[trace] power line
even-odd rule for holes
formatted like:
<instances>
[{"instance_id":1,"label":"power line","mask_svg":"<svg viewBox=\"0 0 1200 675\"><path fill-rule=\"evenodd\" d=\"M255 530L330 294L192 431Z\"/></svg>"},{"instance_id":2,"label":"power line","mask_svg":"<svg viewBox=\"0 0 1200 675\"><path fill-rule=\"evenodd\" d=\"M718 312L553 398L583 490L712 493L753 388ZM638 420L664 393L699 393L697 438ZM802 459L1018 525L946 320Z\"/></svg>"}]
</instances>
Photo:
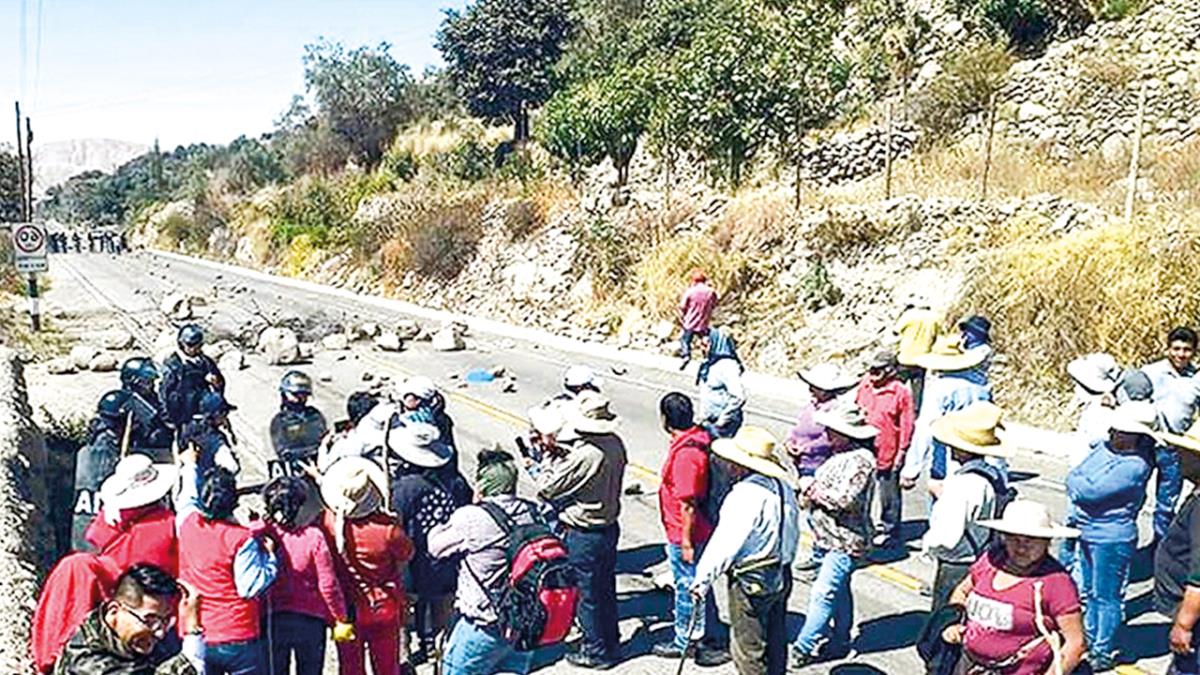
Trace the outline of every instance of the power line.
<instances>
[{"instance_id":1,"label":"power line","mask_svg":"<svg viewBox=\"0 0 1200 675\"><path fill-rule=\"evenodd\" d=\"M27 36L28 9L27 4L27 0L20 0L19 23L18 27L19 33L18 45L19 53L19 97L23 99L26 93L27 77L27 57L28 53Z\"/></svg>"},{"instance_id":2,"label":"power line","mask_svg":"<svg viewBox=\"0 0 1200 675\"><path fill-rule=\"evenodd\" d=\"M33 92L32 108L36 113L38 105L40 90L40 62L42 46L43 24L43 0L38 0L37 5L37 27L36 29Z\"/></svg>"}]
</instances>

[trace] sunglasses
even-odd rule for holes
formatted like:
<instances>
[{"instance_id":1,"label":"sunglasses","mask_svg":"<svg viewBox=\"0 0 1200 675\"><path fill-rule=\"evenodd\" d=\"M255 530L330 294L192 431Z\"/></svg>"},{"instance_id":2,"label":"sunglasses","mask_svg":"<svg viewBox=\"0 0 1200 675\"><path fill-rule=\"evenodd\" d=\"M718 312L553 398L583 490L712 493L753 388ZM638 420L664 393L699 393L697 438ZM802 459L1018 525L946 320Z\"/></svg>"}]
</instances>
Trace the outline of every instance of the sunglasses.
<instances>
[{"instance_id":1,"label":"sunglasses","mask_svg":"<svg viewBox=\"0 0 1200 675\"><path fill-rule=\"evenodd\" d=\"M140 614L130 607L118 601L117 606L124 611L136 619L145 628L155 634L165 634L170 627L175 623L175 618L171 617L165 618L159 615L153 613L145 615Z\"/></svg>"}]
</instances>

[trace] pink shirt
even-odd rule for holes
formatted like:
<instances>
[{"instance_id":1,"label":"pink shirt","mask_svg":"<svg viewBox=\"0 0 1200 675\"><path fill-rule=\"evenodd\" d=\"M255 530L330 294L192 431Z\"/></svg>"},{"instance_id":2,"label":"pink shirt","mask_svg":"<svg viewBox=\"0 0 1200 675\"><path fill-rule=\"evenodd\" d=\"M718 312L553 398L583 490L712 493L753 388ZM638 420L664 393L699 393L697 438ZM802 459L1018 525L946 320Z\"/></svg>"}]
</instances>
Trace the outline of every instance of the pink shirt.
<instances>
[{"instance_id":1,"label":"pink shirt","mask_svg":"<svg viewBox=\"0 0 1200 675\"><path fill-rule=\"evenodd\" d=\"M348 616L343 591L340 585L326 537L317 525L309 525L294 531L289 531L273 526L269 530L270 534L279 544L279 575L270 588L270 607L273 612L289 612L320 618L328 624Z\"/></svg>"},{"instance_id":2,"label":"pink shirt","mask_svg":"<svg viewBox=\"0 0 1200 675\"><path fill-rule=\"evenodd\" d=\"M708 329L710 320L717 301L717 294L707 283L698 282L692 284L683 294L680 308L682 315L682 327L687 330L698 331L704 331Z\"/></svg>"}]
</instances>

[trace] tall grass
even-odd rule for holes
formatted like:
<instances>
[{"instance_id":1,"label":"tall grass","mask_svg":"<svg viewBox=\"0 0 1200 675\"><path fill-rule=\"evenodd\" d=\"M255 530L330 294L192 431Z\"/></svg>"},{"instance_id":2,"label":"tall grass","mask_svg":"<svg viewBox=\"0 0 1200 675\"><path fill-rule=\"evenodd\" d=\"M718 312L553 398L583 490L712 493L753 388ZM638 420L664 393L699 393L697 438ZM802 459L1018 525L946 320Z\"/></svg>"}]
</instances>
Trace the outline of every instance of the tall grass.
<instances>
[{"instance_id":1,"label":"tall grass","mask_svg":"<svg viewBox=\"0 0 1200 675\"><path fill-rule=\"evenodd\" d=\"M660 319L676 318L681 295L690 282L689 272L696 267L704 271L725 305L741 290L748 277L748 259L741 251L724 251L710 237L703 235L690 235L665 240L650 249L634 269L633 300L650 316Z\"/></svg>"}]
</instances>

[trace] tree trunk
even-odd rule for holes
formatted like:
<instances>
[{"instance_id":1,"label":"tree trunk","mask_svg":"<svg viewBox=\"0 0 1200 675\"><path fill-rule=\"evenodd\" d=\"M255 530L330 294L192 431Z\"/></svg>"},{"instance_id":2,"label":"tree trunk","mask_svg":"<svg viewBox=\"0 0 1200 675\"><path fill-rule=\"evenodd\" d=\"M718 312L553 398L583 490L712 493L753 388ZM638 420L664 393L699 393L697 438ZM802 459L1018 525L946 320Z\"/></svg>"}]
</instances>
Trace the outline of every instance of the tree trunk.
<instances>
[{"instance_id":1,"label":"tree trunk","mask_svg":"<svg viewBox=\"0 0 1200 675\"><path fill-rule=\"evenodd\" d=\"M514 143L517 145L522 145L529 139L529 115L523 101L519 106L514 119Z\"/></svg>"}]
</instances>

